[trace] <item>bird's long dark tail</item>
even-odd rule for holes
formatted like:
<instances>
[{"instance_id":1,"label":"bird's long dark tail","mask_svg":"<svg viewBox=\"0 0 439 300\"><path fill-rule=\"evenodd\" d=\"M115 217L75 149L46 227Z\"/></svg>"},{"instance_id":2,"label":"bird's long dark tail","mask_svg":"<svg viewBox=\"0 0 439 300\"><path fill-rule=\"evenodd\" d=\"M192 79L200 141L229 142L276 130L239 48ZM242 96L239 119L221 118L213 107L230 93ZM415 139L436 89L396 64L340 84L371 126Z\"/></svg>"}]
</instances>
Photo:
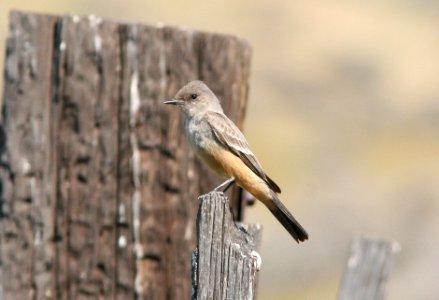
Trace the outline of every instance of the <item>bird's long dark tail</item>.
<instances>
[{"instance_id":1,"label":"bird's long dark tail","mask_svg":"<svg viewBox=\"0 0 439 300\"><path fill-rule=\"evenodd\" d=\"M308 239L308 235L305 230L282 203L275 193L271 191L271 201L264 203L269 209L272 213L284 227L297 242L302 242Z\"/></svg>"}]
</instances>

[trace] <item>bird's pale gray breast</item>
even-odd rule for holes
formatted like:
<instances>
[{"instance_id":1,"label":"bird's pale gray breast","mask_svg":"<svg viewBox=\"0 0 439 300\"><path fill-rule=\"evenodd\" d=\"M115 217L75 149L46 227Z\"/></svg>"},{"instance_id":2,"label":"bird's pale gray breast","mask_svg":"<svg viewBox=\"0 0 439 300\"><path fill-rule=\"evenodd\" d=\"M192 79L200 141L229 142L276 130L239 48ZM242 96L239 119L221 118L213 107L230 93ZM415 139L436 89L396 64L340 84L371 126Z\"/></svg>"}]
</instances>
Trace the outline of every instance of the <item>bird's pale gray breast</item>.
<instances>
[{"instance_id":1,"label":"bird's pale gray breast","mask_svg":"<svg viewBox=\"0 0 439 300\"><path fill-rule=\"evenodd\" d=\"M210 126L204 118L193 116L195 117L185 119L185 129L186 133L189 143L194 150L198 154L202 154L199 152L205 152L209 148L213 146L212 144L214 138L211 130Z\"/></svg>"}]
</instances>

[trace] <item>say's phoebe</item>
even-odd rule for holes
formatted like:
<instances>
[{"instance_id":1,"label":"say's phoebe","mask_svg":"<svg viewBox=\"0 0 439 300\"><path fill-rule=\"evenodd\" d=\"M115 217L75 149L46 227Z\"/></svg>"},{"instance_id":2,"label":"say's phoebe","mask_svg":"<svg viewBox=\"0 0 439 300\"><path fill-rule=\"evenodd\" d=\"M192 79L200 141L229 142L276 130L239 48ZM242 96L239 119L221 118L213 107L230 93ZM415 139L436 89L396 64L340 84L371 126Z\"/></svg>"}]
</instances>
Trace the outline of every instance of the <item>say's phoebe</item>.
<instances>
[{"instance_id":1,"label":"say's phoebe","mask_svg":"<svg viewBox=\"0 0 439 300\"><path fill-rule=\"evenodd\" d=\"M297 242L308 239L308 234L282 203L277 196L281 191L277 184L269 178L252 152L244 136L234 123L225 115L218 99L210 89L202 81L192 81L180 89L172 100L167 101L163 103L176 105L182 110L185 116L185 130L188 141L196 154L210 167L219 174L229 179L215 189L221 188L235 182L265 204L272 213Z\"/></svg>"}]
</instances>

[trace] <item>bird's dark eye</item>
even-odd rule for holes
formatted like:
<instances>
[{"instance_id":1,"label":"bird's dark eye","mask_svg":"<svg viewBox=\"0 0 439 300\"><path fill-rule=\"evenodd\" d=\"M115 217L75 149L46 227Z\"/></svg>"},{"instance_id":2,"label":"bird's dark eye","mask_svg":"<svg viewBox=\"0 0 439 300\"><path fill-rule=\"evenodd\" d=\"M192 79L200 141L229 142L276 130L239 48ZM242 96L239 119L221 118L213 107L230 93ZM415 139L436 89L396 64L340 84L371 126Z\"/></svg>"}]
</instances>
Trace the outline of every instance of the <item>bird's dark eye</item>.
<instances>
[{"instance_id":1,"label":"bird's dark eye","mask_svg":"<svg viewBox=\"0 0 439 300\"><path fill-rule=\"evenodd\" d=\"M191 94L191 99L195 99L194 100L199 96L196 94Z\"/></svg>"}]
</instances>

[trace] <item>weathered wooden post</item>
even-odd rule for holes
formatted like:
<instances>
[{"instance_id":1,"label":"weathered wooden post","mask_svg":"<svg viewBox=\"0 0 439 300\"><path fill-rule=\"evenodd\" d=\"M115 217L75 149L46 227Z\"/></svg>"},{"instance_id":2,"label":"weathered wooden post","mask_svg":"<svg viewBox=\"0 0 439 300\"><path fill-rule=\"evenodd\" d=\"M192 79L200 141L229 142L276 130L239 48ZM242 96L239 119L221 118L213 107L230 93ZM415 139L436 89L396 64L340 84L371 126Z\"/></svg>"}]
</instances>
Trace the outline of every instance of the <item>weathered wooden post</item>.
<instances>
[{"instance_id":1,"label":"weathered wooden post","mask_svg":"<svg viewBox=\"0 0 439 300\"><path fill-rule=\"evenodd\" d=\"M261 225L254 225L235 224L230 209L229 201L223 193L212 192L200 197L200 204L198 216L198 240L197 249L194 254L192 266L193 270L193 299L201 300L216 299L230 299L251 300L256 298L257 271L259 271L261 259L257 252L261 236Z\"/></svg>"},{"instance_id":2,"label":"weathered wooden post","mask_svg":"<svg viewBox=\"0 0 439 300\"><path fill-rule=\"evenodd\" d=\"M350 255L348 259L346 268L339 294L338 300L381 300L385 298L385 288L390 272L394 253L400 248L397 242L390 240L365 237L366 236L356 236L352 241Z\"/></svg>"},{"instance_id":3,"label":"weathered wooden post","mask_svg":"<svg viewBox=\"0 0 439 300\"><path fill-rule=\"evenodd\" d=\"M195 225L198 195L208 191L220 181L195 160L184 139L180 112L162 106L162 101L170 97L186 82L196 79L204 80L222 100L226 114L240 126L243 122L247 96L250 59L250 46L236 37L193 31L188 29L113 22L92 16L52 16L18 12L11 12L10 17L10 31L7 44L4 97L0 150L1 205L0 216L0 299L134 299L189 299L191 295L191 256L196 240Z\"/></svg>"}]
</instances>

